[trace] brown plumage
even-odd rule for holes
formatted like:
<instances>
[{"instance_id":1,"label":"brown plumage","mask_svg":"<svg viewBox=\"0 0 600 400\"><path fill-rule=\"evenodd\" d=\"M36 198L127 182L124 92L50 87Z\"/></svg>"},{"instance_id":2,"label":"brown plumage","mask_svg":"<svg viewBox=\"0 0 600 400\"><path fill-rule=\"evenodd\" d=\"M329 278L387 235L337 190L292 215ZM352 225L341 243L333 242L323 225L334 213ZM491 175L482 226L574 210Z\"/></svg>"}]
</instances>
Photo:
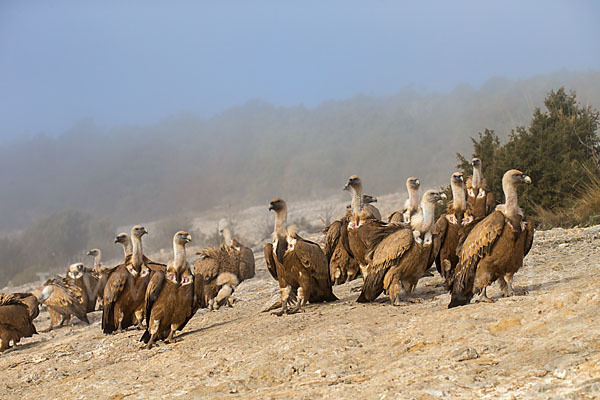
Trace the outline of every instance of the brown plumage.
<instances>
[{"instance_id":1,"label":"brown plumage","mask_svg":"<svg viewBox=\"0 0 600 400\"><path fill-rule=\"evenodd\" d=\"M506 200L505 204L501 205L472 229L459 250L459 263L452 281L452 297L448 308L468 304L475 294L480 294L478 301L489 301L486 294L487 286L499 279L506 296L514 294L512 286L512 279L515 272L522 266L524 257L529 251L532 245L534 229L533 224L526 220L518 205L516 187L520 183L531 183L531 179L518 170L509 170L504 174L502 184Z\"/></svg>"},{"instance_id":2,"label":"brown plumage","mask_svg":"<svg viewBox=\"0 0 600 400\"><path fill-rule=\"evenodd\" d=\"M388 222L395 223L410 223L411 216L418 212L419 202L419 192L420 182L418 178L413 177L409 177L406 181L406 186L408 193L408 197L404 204L404 208L391 214L388 218Z\"/></svg>"},{"instance_id":3,"label":"brown plumage","mask_svg":"<svg viewBox=\"0 0 600 400\"><path fill-rule=\"evenodd\" d=\"M474 221L470 212L470 208L466 201L464 178L462 172L454 172L451 178L451 186L453 198L448 204L447 212L440 216L436 222L435 230L440 239L440 250L435 259L437 270L445 280L447 286L448 280L453 273L458 263L457 249L461 240L465 234L465 228Z\"/></svg>"},{"instance_id":4,"label":"brown plumage","mask_svg":"<svg viewBox=\"0 0 600 400\"><path fill-rule=\"evenodd\" d=\"M142 244L142 236L148 232L143 226L133 226L131 233L132 247L132 256L127 256L124 263L119 265L109 275L104 291L102 328L104 333L108 334L117 331L121 331L135 324L141 327L144 314L144 301L146 289L151 277L152 269L149 260L143 255ZM154 264L153 269L161 270L160 264Z\"/></svg>"},{"instance_id":5,"label":"brown plumage","mask_svg":"<svg viewBox=\"0 0 600 400\"><path fill-rule=\"evenodd\" d=\"M186 258L185 245L191 241L191 237L188 232L180 231L175 234L173 239L174 259L167 264L166 271L153 274L147 288L145 296L146 317L147 327L140 341L147 343L147 348L151 348L156 340L173 341L175 332L182 329L196 311L199 305L198 298L203 293L196 293L196 278L192 273Z\"/></svg>"},{"instance_id":6,"label":"brown plumage","mask_svg":"<svg viewBox=\"0 0 600 400\"><path fill-rule=\"evenodd\" d=\"M95 311L95 308L98 297L99 289L99 281L91 269L87 268L81 263L75 263L70 265L67 271L67 279L70 279L72 283L81 288L86 306L86 312L89 313Z\"/></svg>"},{"instance_id":7,"label":"brown plumage","mask_svg":"<svg viewBox=\"0 0 600 400\"><path fill-rule=\"evenodd\" d=\"M193 265L194 274L202 276L204 288L203 292L204 302L211 310L217 309L227 301L239 283L239 251L229 246L221 245L220 247L214 248L207 248L196 254L201 257L195 261Z\"/></svg>"},{"instance_id":8,"label":"brown plumage","mask_svg":"<svg viewBox=\"0 0 600 400\"><path fill-rule=\"evenodd\" d=\"M225 219L221 219L219 222L218 229L219 233L223 238L224 244L231 247L235 251L239 252L238 258L239 262L237 275L239 279L239 282L252 278L255 274L255 261L253 251L248 247L244 245L236 239L232 237L231 231L229 227L229 222Z\"/></svg>"},{"instance_id":9,"label":"brown plumage","mask_svg":"<svg viewBox=\"0 0 600 400\"><path fill-rule=\"evenodd\" d=\"M112 271L116 267L110 267L102 264L101 260L102 254L100 250L96 248L88 251L86 255L93 257L93 274L97 281L97 293L96 295L99 302L100 307L102 306L102 302L104 290L108 277ZM129 235L123 234L127 236L127 241L129 241ZM115 240L115 243L118 243L118 236Z\"/></svg>"},{"instance_id":10,"label":"brown plumage","mask_svg":"<svg viewBox=\"0 0 600 400\"><path fill-rule=\"evenodd\" d=\"M287 205L283 199L278 198L271 201L269 209L275 211L276 219L274 236L277 240L275 245L265 246L265 255L270 248L269 262L275 264L275 273L280 287L282 308L278 315L297 312L308 302L312 303L338 300L332 291L328 265L326 257L319 245L301 238L293 227L287 228ZM288 304L297 297L298 301L296 306L292 309L288 309ZM274 254L272 248L276 249Z\"/></svg>"},{"instance_id":11,"label":"brown plumage","mask_svg":"<svg viewBox=\"0 0 600 400\"><path fill-rule=\"evenodd\" d=\"M50 296L43 302L48 309L50 317L50 330L59 327L70 321L72 315L89 324L87 316L87 297L84 290L75 284L71 279L58 277L45 281L43 292L51 291Z\"/></svg>"},{"instance_id":12,"label":"brown plumage","mask_svg":"<svg viewBox=\"0 0 600 400\"><path fill-rule=\"evenodd\" d=\"M468 179L466 184L467 192L467 201L471 208L473 217L477 220L482 219L495 210L496 202L494 194L486 189L485 181L482 174L482 164L480 158L475 158L472 160L473 172L473 176Z\"/></svg>"},{"instance_id":13,"label":"brown plumage","mask_svg":"<svg viewBox=\"0 0 600 400\"><path fill-rule=\"evenodd\" d=\"M409 296L419 280L433 261L439 249L439 236L433 233L434 223L435 203L444 197L439 191L430 190L423 195L419 212L412 217L410 227L399 224L390 224L384 232L384 236L370 251L371 257L361 293L357 301L362 302L373 301L383 290L387 291L393 304L399 304L401 289Z\"/></svg>"},{"instance_id":14,"label":"brown plumage","mask_svg":"<svg viewBox=\"0 0 600 400\"><path fill-rule=\"evenodd\" d=\"M330 278L334 285L342 284L347 281L351 281L357 277L359 270L358 262L354 258L346 249L349 248L347 227L352 215L351 210L347 210L343 218L332 223L324 229L325 237L325 244L324 251L329 264Z\"/></svg>"},{"instance_id":15,"label":"brown plumage","mask_svg":"<svg viewBox=\"0 0 600 400\"><path fill-rule=\"evenodd\" d=\"M17 295L11 294L4 294L0 293L0 353L9 348L11 341L15 345L24 337L29 337L37 333L32 321L28 307Z\"/></svg>"},{"instance_id":16,"label":"brown plumage","mask_svg":"<svg viewBox=\"0 0 600 400\"><path fill-rule=\"evenodd\" d=\"M352 214L346 228L347 232L348 242L342 241L345 249L356 261L358 264L364 279L367 274L367 268L372 254L371 251L386 235L392 233L397 228L388 225L375 218L372 212L364 207L362 200L362 182L358 176L352 175L348 180L343 190L349 191L352 196Z\"/></svg>"},{"instance_id":17,"label":"brown plumage","mask_svg":"<svg viewBox=\"0 0 600 400\"><path fill-rule=\"evenodd\" d=\"M43 293L36 292L40 297L39 299L36 294L31 293L27 292L22 292L18 293L12 293L17 299L27 306L29 312L30 318L33 321L39 314L39 306L42 300L46 300L47 297L43 297Z\"/></svg>"}]
</instances>

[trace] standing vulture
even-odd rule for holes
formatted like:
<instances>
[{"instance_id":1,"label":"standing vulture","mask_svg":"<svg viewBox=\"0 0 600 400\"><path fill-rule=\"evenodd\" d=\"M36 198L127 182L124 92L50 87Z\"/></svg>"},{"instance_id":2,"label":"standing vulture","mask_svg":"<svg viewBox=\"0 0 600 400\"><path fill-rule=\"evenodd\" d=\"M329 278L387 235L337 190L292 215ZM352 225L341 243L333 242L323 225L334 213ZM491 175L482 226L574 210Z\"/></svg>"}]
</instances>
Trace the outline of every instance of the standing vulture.
<instances>
[{"instance_id":1,"label":"standing vulture","mask_svg":"<svg viewBox=\"0 0 600 400\"><path fill-rule=\"evenodd\" d=\"M282 309L277 315L289 314L297 312L308 302L312 303L319 302L333 301L337 300L332 290L326 257L319 245L300 237L294 227L286 228L287 214L287 205L283 199L277 198L270 202L269 210L275 211L276 215L274 238L274 245L270 244L265 246L265 254L268 267L274 277L278 280L281 294ZM292 309L288 309L288 303L297 297L297 305Z\"/></svg>"},{"instance_id":2,"label":"standing vulture","mask_svg":"<svg viewBox=\"0 0 600 400\"><path fill-rule=\"evenodd\" d=\"M409 177L406 181L406 186L408 193L408 198L405 202L404 207L402 210L394 212L388 217L388 221L392 223L410 223L412 215L416 214L418 210L419 206L419 191L420 183L419 179L413 177Z\"/></svg>"},{"instance_id":3,"label":"standing vulture","mask_svg":"<svg viewBox=\"0 0 600 400\"><path fill-rule=\"evenodd\" d=\"M486 290L487 286L499 279L506 296L514 295L512 284L513 275L519 270L523 263L523 258L528 254L533 242L534 227L532 222L526 220L522 211L518 204L517 193L517 185L524 183L531 184L531 178L518 170L513 169L506 172L503 177L502 182L503 191L505 196L505 204L498 205L494 211L474 227L468 235L458 253L459 261L451 286L451 300L449 308L468 304L475 294L479 294L478 301L492 301L487 297Z\"/></svg>"},{"instance_id":4,"label":"standing vulture","mask_svg":"<svg viewBox=\"0 0 600 400\"><path fill-rule=\"evenodd\" d=\"M225 245L232 247L235 251L239 252L239 268L238 275L240 283L241 281L254 277L255 273L255 258L252 249L244 245L236 239L232 237L231 231L229 227L229 224L226 219L219 220L219 233L223 238Z\"/></svg>"},{"instance_id":5,"label":"standing vulture","mask_svg":"<svg viewBox=\"0 0 600 400\"><path fill-rule=\"evenodd\" d=\"M473 221L473 217L470 213L470 208L466 201L466 197L464 181L464 175L460 172L454 172L451 177L452 200L448 204L447 211L439 217L436 223L436 231L439 235L440 239L440 250L435 260L437 269L440 274L445 280L447 285L448 279L453 273L458 263L457 249L461 238L465 233L463 228Z\"/></svg>"},{"instance_id":6,"label":"standing vulture","mask_svg":"<svg viewBox=\"0 0 600 400\"><path fill-rule=\"evenodd\" d=\"M476 220L481 220L492 212L493 212L496 205L495 197L494 194L486 189L485 181L482 175L482 164L480 158L473 158L472 162L473 170L473 175L467 182L467 201L471 207L473 215Z\"/></svg>"},{"instance_id":7,"label":"standing vulture","mask_svg":"<svg viewBox=\"0 0 600 400\"><path fill-rule=\"evenodd\" d=\"M346 249L349 247L348 242L348 235L347 228L352 216L352 212L349 208L342 219L335 221L324 229L325 237L325 242L324 251L329 264L330 278L334 286L355 279L359 271L359 265L352 255Z\"/></svg>"},{"instance_id":8,"label":"standing vulture","mask_svg":"<svg viewBox=\"0 0 600 400\"><path fill-rule=\"evenodd\" d=\"M166 273L158 272L152 275L145 294L146 320L146 330L140 340L147 344L147 349L151 348L156 340L174 341L174 335L177 330L181 330L197 309L197 294L196 287L199 282L199 289L203 288L201 278L196 280L186 259L185 245L192 241L189 233L180 231L175 234L173 239L174 259L167 264Z\"/></svg>"},{"instance_id":9,"label":"standing vulture","mask_svg":"<svg viewBox=\"0 0 600 400\"><path fill-rule=\"evenodd\" d=\"M144 298L151 272L148 261L143 254L142 245L142 236L148 233L144 226L136 225L131 229L132 251L131 256L126 257L125 262L116 267L109 277L104 291L102 328L104 333L108 334L117 331L122 331L135 324L141 327L143 321L144 307Z\"/></svg>"},{"instance_id":10,"label":"standing vulture","mask_svg":"<svg viewBox=\"0 0 600 400\"><path fill-rule=\"evenodd\" d=\"M29 337L37 333L32 321L29 310L26 304L21 301L16 295L10 294L0 294L0 353L9 348L11 341L15 345L19 342L22 337Z\"/></svg>"},{"instance_id":11,"label":"standing vulture","mask_svg":"<svg viewBox=\"0 0 600 400\"><path fill-rule=\"evenodd\" d=\"M410 227L398 224L389 224L391 230L370 251L372 255L361 293L357 301L362 302L373 301L385 289L394 305L399 304L401 289L409 296L419 280L433 261L439 250L439 236L433 233L435 212L435 204L444 197L443 193L433 190L428 190L423 196L418 213L413 215L411 219Z\"/></svg>"},{"instance_id":12,"label":"standing vulture","mask_svg":"<svg viewBox=\"0 0 600 400\"><path fill-rule=\"evenodd\" d=\"M48 307L50 319L50 330L59 327L70 321L72 315L74 315L79 319L89 324L87 316L87 297L84 290L78 286L70 279L66 278L56 277L45 282L42 293L51 293L43 303Z\"/></svg>"},{"instance_id":13,"label":"standing vulture","mask_svg":"<svg viewBox=\"0 0 600 400\"><path fill-rule=\"evenodd\" d=\"M73 284L81 288L86 304L86 312L89 313L95 311L96 302L98 297L99 289L99 281L93 273L93 271L87 268L81 263L75 263L70 265L67 274L67 279L70 279Z\"/></svg>"}]
</instances>

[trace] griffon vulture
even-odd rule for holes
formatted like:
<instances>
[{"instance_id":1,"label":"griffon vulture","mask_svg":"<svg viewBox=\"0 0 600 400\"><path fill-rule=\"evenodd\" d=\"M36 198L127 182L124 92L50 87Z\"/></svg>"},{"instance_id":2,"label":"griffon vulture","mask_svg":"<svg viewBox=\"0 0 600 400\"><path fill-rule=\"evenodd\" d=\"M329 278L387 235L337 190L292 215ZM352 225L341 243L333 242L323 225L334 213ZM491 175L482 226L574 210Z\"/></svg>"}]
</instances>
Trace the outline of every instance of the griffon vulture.
<instances>
[{"instance_id":1,"label":"griffon vulture","mask_svg":"<svg viewBox=\"0 0 600 400\"><path fill-rule=\"evenodd\" d=\"M49 330L62 326L70 321L72 315L74 315L79 319L89 324L87 316L87 297L84 289L78 286L70 279L66 278L57 277L45 281L42 293L51 293L43 303L48 309L50 317L50 326Z\"/></svg>"},{"instance_id":2,"label":"griffon vulture","mask_svg":"<svg viewBox=\"0 0 600 400\"><path fill-rule=\"evenodd\" d=\"M11 294L0 294L0 353L9 348L11 341L15 345L24 337L29 337L37 333L34 325L27 305L20 300L18 296Z\"/></svg>"},{"instance_id":3,"label":"griffon vulture","mask_svg":"<svg viewBox=\"0 0 600 400\"><path fill-rule=\"evenodd\" d=\"M473 216L477 220L483 219L486 216L493 212L496 205L495 197L494 194L486 189L485 181L482 174L482 164L480 158L473 158L472 162L473 170L473 176L467 180L467 201L471 207Z\"/></svg>"},{"instance_id":4,"label":"griffon vulture","mask_svg":"<svg viewBox=\"0 0 600 400\"><path fill-rule=\"evenodd\" d=\"M71 279L72 283L76 285L82 289L82 292L85 299L86 307L86 312L89 313L95 311L96 302L98 297L100 283L98 279L90 268L86 268L83 263L75 263L70 265L67 274L67 278Z\"/></svg>"},{"instance_id":5,"label":"griffon vulture","mask_svg":"<svg viewBox=\"0 0 600 400\"><path fill-rule=\"evenodd\" d=\"M335 221L323 230L325 234L325 242L324 251L329 264L330 278L334 286L355 279L359 271L359 266L357 262L350 253L346 250L349 246L347 228L352 216L352 212L349 208L342 219Z\"/></svg>"},{"instance_id":6,"label":"griffon vulture","mask_svg":"<svg viewBox=\"0 0 600 400\"><path fill-rule=\"evenodd\" d=\"M174 335L177 330L181 330L198 308L198 296L203 293L197 293L196 286L202 291L202 281L201 276L196 280L186 259L185 245L192 241L189 233L180 231L175 234L173 239L174 259L167 264L166 273L158 272L153 274L147 288L145 297L146 317L146 330L140 340L147 344L147 348L151 348L156 340L174 341Z\"/></svg>"},{"instance_id":7,"label":"griffon vulture","mask_svg":"<svg viewBox=\"0 0 600 400\"><path fill-rule=\"evenodd\" d=\"M238 276L239 272L240 252L229 246L221 245L220 247L214 248L207 248L195 254L201 256L193 263L193 268L194 274L203 276L203 302L207 305L210 310L215 310L224 304L229 302L229 298L233 293L240 281Z\"/></svg>"},{"instance_id":8,"label":"griffon vulture","mask_svg":"<svg viewBox=\"0 0 600 400\"><path fill-rule=\"evenodd\" d=\"M393 230L385 235L371 251L372 255L358 302L368 302L374 300L385 289L394 305L398 305L402 288L407 295L411 294L418 281L432 263L439 250L439 237L433 233L434 224L435 204L444 197L443 193L433 190L429 190L423 196L418 213L413 215L411 219L410 227L398 224L389 224Z\"/></svg>"},{"instance_id":9,"label":"griffon vulture","mask_svg":"<svg viewBox=\"0 0 600 400\"><path fill-rule=\"evenodd\" d=\"M239 270L238 275L240 283L241 281L254 277L255 273L255 258L252 249L244 245L236 239L232 237L231 231L229 228L229 224L226 219L219 220L219 233L223 238L225 245L232 247L235 250L239 252Z\"/></svg>"},{"instance_id":10,"label":"griffon vulture","mask_svg":"<svg viewBox=\"0 0 600 400\"><path fill-rule=\"evenodd\" d=\"M418 211L419 205L419 191L420 183L419 179L413 177L409 177L406 181L406 186L408 193L408 199L405 201L404 208L391 214L388 218L388 221L392 223L410 223L411 217Z\"/></svg>"},{"instance_id":11,"label":"griffon vulture","mask_svg":"<svg viewBox=\"0 0 600 400\"><path fill-rule=\"evenodd\" d=\"M270 202L269 210L273 210L276 214L275 230L274 235L275 241L274 245L270 244L265 246L265 256L269 252L267 262L270 270L274 267L275 271L271 273L278 280L281 294L282 310L276 314L280 315L298 312L308 302L312 303L338 300L332 291L327 260L319 245L299 237L294 227L287 228L287 205L283 199L277 198ZM297 298L297 305L292 309L288 309L288 303Z\"/></svg>"},{"instance_id":12,"label":"griffon vulture","mask_svg":"<svg viewBox=\"0 0 600 400\"><path fill-rule=\"evenodd\" d=\"M131 256L125 258L125 262L116 267L109 277L106 284L103 297L103 315L102 324L103 332L107 334L126 329L135 324L141 327L143 321L144 307L144 297L151 273L149 262L143 254L142 245L142 236L148 233L144 226L136 225L131 229L132 252Z\"/></svg>"},{"instance_id":13,"label":"griffon vulture","mask_svg":"<svg viewBox=\"0 0 600 400\"><path fill-rule=\"evenodd\" d=\"M451 300L449 308L468 304L474 295L479 294L478 301L492 301L487 297L486 290L487 286L499 279L506 296L510 296L514 294L512 283L513 276L523 264L523 259L528 253L532 245L534 230L532 222L526 220L523 213L518 204L517 193L517 186L522 183L531 184L531 178L518 170L509 170L503 176L502 185L506 203L497 206L495 211L486 217L473 228L464 241L458 253L459 262L451 284Z\"/></svg>"}]
</instances>

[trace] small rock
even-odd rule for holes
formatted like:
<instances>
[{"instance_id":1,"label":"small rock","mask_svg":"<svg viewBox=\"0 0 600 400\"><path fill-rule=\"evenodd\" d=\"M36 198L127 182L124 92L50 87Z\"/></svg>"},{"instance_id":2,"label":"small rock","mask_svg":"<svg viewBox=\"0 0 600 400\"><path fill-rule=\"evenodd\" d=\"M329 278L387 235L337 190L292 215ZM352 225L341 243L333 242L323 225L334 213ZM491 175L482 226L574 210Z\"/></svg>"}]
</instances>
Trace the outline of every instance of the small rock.
<instances>
[{"instance_id":1,"label":"small rock","mask_svg":"<svg viewBox=\"0 0 600 400\"><path fill-rule=\"evenodd\" d=\"M476 350L470 347L467 348L459 351L452 354L456 357L456 360L460 362L463 361L476 359L480 357L480 356Z\"/></svg>"},{"instance_id":2,"label":"small rock","mask_svg":"<svg viewBox=\"0 0 600 400\"><path fill-rule=\"evenodd\" d=\"M553 373L554 376L559 379L565 379L567 372L566 374L566 370L562 369L563 370L555 370Z\"/></svg>"}]
</instances>

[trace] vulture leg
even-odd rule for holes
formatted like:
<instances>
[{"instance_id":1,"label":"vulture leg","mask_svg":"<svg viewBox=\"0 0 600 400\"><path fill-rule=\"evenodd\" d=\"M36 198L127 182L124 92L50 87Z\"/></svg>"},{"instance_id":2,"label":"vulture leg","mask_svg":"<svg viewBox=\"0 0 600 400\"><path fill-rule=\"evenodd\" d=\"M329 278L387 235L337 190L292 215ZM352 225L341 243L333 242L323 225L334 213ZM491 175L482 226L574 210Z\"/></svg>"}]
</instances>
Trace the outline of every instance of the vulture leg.
<instances>
[{"instance_id":1,"label":"vulture leg","mask_svg":"<svg viewBox=\"0 0 600 400\"><path fill-rule=\"evenodd\" d=\"M175 343L180 339L178 339L174 337L175 333L178 328L178 325L171 325L171 329L169 334L165 341L167 343Z\"/></svg>"},{"instance_id":2,"label":"vulture leg","mask_svg":"<svg viewBox=\"0 0 600 400\"><path fill-rule=\"evenodd\" d=\"M155 333L153 333L150 338L149 341L145 347L147 349L151 349L153 345L155 342L157 334Z\"/></svg>"},{"instance_id":3,"label":"vulture leg","mask_svg":"<svg viewBox=\"0 0 600 400\"><path fill-rule=\"evenodd\" d=\"M487 287L484 287L481 291L479 297L475 299L475 302L485 302L492 303L496 301L488 297L487 296L487 292L486 294Z\"/></svg>"},{"instance_id":4,"label":"vulture leg","mask_svg":"<svg viewBox=\"0 0 600 400\"><path fill-rule=\"evenodd\" d=\"M297 291L297 295L298 299L297 303L295 307L289 311L289 314L297 313L297 312L301 311L302 305L303 307L306 303L306 299L304 291L302 287L299 287Z\"/></svg>"},{"instance_id":5,"label":"vulture leg","mask_svg":"<svg viewBox=\"0 0 600 400\"><path fill-rule=\"evenodd\" d=\"M510 297L516 295L526 295L529 293L525 290L517 292L513 288L512 284L514 273L510 273L502 277L499 281L501 288L504 292L504 297Z\"/></svg>"},{"instance_id":6,"label":"vulture leg","mask_svg":"<svg viewBox=\"0 0 600 400\"><path fill-rule=\"evenodd\" d=\"M144 329L143 325L144 313L143 309L139 308L141 309L136 310L135 313L135 317L137 321L136 323L136 327L138 330L142 330Z\"/></svg>"},{"instance_id":7,"label":"vulture leg","mask_svg":"<svg viewBox=\"0 0 600 400\"><path fill-rule=\"evenodd\" d=\"M292 289L289 285L284 288L280 288L281 296L282 309L279 311L274 313L275 315L280 316L287 313L288 311L287 307L290 295Z\"/></svg>"}]
</instances>

